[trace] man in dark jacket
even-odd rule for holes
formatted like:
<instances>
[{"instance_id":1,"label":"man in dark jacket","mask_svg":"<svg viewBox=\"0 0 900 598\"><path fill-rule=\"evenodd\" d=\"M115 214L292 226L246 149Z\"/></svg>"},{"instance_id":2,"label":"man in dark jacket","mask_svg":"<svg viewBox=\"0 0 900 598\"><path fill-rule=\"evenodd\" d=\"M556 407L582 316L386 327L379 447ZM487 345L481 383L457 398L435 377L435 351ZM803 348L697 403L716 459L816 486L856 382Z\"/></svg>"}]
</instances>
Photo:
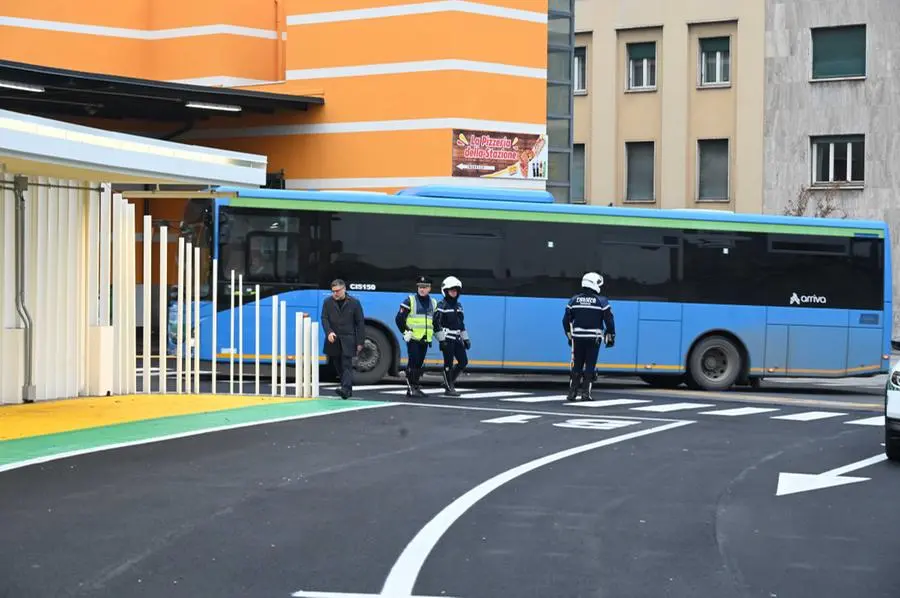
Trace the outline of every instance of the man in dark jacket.
<instances>
[{"instance_id":1,"label":"man in dark jacket","mask_svg":"<svg viewBox=\"0 0 900 598\"><path fill-rule=\"evenodd\" d=\"M357 299L346 294L346 286L343 280L337 279L331 283L332 296L325 299L322 306L321 323L326 339L324 353L332 358L340 381L340 388L335 392L345 400L352 395L353 358L362 350L365 331L364 319L362 306Z\"/></svg>"},{"instance_id":2,"label":"man in dark jacket","mask_svg":"<svg viewBox=\"0 0 900 598\"><path fill-rule=\"evenodd\" d=\"M570 386L567 399L573 401L580 390L582 400L592 401L591 388L601 341L605 340L607 348L613 348L615 340L615 323L613 313L607 297L600 293L604 281L602 276L595 272L588 272L583 277L580 291L570 299L566 306L562 321L564 331L572 348L572 368L570 376Z\"/></svg>"}]
</instances>

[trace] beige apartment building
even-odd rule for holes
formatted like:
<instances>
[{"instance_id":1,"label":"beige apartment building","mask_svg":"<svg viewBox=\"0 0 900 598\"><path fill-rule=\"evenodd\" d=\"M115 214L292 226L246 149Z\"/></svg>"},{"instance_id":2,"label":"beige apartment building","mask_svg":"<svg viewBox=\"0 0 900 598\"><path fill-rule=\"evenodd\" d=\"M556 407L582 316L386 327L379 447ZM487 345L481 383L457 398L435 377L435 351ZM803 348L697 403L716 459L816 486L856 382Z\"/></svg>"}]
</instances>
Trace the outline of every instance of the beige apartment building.
<instances>
[{"instance_id":1,"label":"beige apartment building","mask_svg":"<svg viewBox=\"0 0 900 598\"><path fill-rule=\"evenodd\" d=\"M671 208L698 207L760 213L763 207L763 163L765 60L765 2L757 0L575 0L574 123L572 200L588 203Z\"/></svg>"}]
</instances>

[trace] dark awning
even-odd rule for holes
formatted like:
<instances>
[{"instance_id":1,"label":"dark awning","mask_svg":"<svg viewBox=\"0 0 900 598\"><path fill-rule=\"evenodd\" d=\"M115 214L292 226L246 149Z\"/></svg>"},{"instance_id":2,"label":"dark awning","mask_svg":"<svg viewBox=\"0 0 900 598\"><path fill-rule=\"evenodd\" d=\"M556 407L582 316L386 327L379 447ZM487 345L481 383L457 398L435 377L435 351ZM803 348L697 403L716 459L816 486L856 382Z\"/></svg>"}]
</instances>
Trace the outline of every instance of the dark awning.
<instances>
[{"instance_id":1,"label":"dark awning","mask_svg":"<svg viewBox=\"0 0 900 598\"><path fill-rule=\"evenodd\" d=\"M76 71L16 62L0 60L0 108L50 118L83 118L88 117L112 119L129 118L183 123L207 119L216 116L238 116L249 113L272 114L278 111L306 110L311 105L325 104L323 98L166 82Z\"/></svg>"}]
</instances>

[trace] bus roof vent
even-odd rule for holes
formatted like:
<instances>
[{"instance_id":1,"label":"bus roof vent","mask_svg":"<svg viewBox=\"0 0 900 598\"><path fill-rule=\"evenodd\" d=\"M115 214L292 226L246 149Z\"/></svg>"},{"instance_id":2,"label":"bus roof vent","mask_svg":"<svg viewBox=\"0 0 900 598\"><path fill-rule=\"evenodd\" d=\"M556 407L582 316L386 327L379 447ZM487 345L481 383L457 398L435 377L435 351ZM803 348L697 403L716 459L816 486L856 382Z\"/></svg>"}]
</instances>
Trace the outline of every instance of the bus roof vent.
<instances>
[{"instance_id":1,"label":"bus roof vent","mask_svg":"<svg viewBox=\"0 0 900 598\"><path fill-rule=\"evenodd\" d=\"M535 203L554 203L554 196L547 191L539 190L511 189L505 188L490 188L475 186L449 186L428 185L399 190L396 195L403 196L424 197L450 199Z\"/></svg>"}]
</instances>

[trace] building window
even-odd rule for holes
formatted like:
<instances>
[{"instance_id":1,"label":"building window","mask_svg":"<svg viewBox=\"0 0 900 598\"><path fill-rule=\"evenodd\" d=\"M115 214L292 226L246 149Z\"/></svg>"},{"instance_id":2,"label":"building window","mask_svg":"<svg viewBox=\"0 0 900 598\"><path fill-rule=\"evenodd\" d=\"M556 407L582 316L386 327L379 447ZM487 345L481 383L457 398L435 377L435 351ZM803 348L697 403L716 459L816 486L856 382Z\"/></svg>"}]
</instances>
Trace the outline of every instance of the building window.
<instances>
[{"instance_id":1,"label":"building window","mask_svg":"<svg viewBox=\"0 0 900 598\"><path fill-rule=\"evenodd\" d=\"M857 185L864 185L865 142L863 135L856 136L830 137L811 137L812 163L812 185L846 184Z\"/></svg>"},{"instance_id":2,"label":"building window","mask_svg":"<svg viewBox=\"0 0 900 598\"><path fill-rule=\"evenodd\" d=\"M626 142L626 201L653 201L655 196L654 171L654 142Z\"/></svg>"},{"instance_id":3,"label":"building window","mask_svg":"<svg viewBox=\"0 0 900 598\"><path fill-rule=\"evenodd\" d=\"M656 42L643 42L639 43L631 43L626 46L628 57L628 90L641 90L654 89L656 85Z\"/></svg>"},{"instance_id":4,"label":"building window","mask_svg":"<svg viewBox=\"0 0 900 598\"><path fill-rule=\"evenodd\" d=\"M812 29L812 79L828 79L866 76L866 25L854 25L850 26L833 27Z\"/></svg>"},{"instance_id":5,"label":"building window","mask_svg":"<svg viewBox=\"0 0 900 598\"><path fill-rule=\"evenodd\" d=\"M729 200L729 139L707 139L698 141L698 192L697 196L699 200Z\"/></svg>"},{"instance_id":6,"label":"building window","mask_svg":"<svg viewBox=\"0 0 900 598\"><path fill-rule=\"evenodd\" d=\"M580 203L584 202L585 196L585 144L577 143L573 145L573 167L571 189L571 195L572 201Z\"/></svg>"},{"instance_id":7,"label":"building window","mask_svg":"<svg viewBox=\"0 0 900 598\"><path fill-rule=\"evenodd\" d=\"M574 50L574 70L573 74L574 92L578 93L581 92L583 93L587 91L586 84L586 47L576 47Z\"/></svg>"},{"instance_id":8,"label":"building window","mask_svg":"<svg viewBox=\"0 0 900 598\"><path fill-rule=\"evenodd\" d=\"M730 83L730 37L717 37L700 39L700 65L701 85L721 85Z\"/></svg>"}]
</instances>

